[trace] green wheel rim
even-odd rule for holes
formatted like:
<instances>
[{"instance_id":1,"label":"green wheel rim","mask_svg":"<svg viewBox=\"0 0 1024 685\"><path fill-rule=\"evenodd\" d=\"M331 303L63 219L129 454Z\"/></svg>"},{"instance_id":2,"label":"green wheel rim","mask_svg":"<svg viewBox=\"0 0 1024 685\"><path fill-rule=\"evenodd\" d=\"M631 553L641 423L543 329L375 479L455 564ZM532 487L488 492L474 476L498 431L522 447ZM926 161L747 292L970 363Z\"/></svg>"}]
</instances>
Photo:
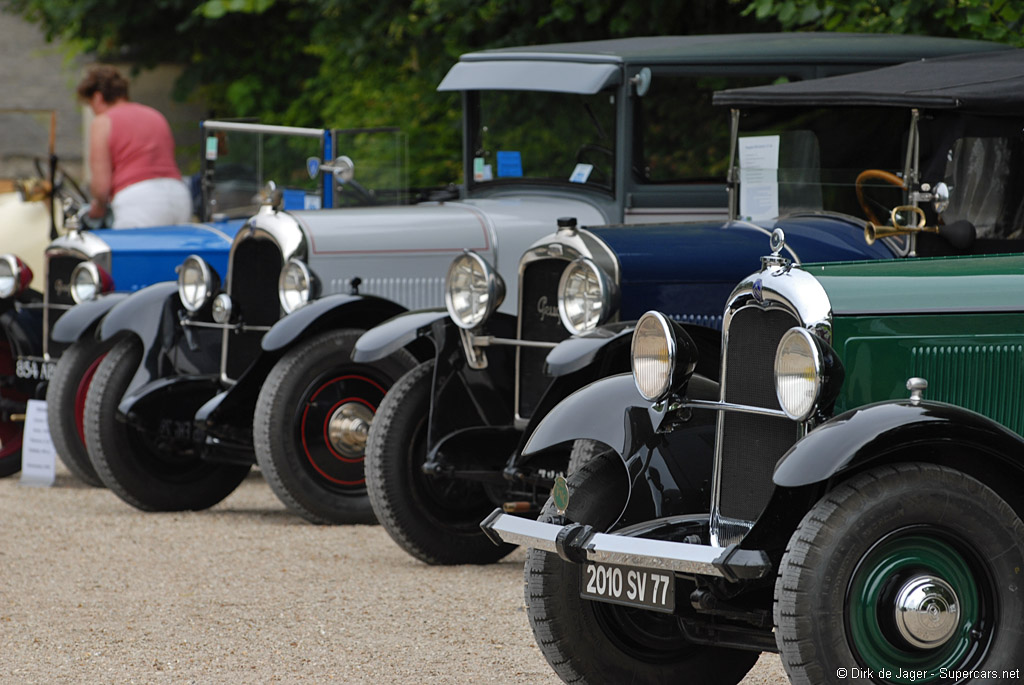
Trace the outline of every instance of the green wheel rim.
<instances>
[{"instance_id":1,"label":"green wheel rim","mask_svg":"<svg viewBox=\"0 0 1024 685\"><path fill-rule=\"evenodd\" d=\"M847 596L846 618L852 649L866 667L878 673L888 673L887 681L897 683L939 681L942 669L955 670L964 667L966 661L976 654L982 609L982 600L975 574L962 554L940 535L915 530L894 533L876 544L861 560L851 579ZM917 649L905 643L893 630L895 588L903 581L922 573L938 577L950 584L958 598L959 618L954 634L942 645L932 649ZM919 674L903 678L899 677L900 670ZM928 675L920 677L922 671Z\"/></svg>"}]
</instances>

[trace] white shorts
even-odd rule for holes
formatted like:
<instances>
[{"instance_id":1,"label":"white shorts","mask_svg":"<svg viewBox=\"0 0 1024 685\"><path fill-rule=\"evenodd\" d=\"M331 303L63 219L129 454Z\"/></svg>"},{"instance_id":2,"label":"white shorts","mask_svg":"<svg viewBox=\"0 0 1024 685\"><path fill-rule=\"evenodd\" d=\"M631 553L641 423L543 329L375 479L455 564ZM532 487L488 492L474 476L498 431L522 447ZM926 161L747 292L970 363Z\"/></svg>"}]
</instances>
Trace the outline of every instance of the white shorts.
<instances>
[{"instance_id":1,"label":"white shorts","mask_svg":"<svg viewBox=\"0 0 1024 685\"><path fill-rule=\"evenodd\" d=\"M143 181L127 186L116 193L111 202L111 207L113 214L113 228L127 228L148 227L186 223L190 221L192 214L192 204L191 193L183 180L174 178L157 178Z\"/></svg>"}]
</instances>

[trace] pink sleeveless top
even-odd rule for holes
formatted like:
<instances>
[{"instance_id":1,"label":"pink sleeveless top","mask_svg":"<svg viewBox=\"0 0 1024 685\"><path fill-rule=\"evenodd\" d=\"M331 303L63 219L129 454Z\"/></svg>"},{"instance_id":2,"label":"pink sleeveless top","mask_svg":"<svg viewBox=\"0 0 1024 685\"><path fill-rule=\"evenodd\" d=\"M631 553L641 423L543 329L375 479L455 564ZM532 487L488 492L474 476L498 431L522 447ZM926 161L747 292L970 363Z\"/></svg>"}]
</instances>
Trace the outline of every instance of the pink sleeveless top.
<instances>
[{"instance_id":1,"label":"pink sleeveless top","mask_svg":"<svg viewBox=\"0 0 1024 685\"><path fill-rule=\"evenodd\" d=\"M113 175L112 182L112 195L129 185L153 178L182 178L174 157L174 140L168 123L161 113L150 107L132 102L123 102L109 109L107 113L111 120L111 130L109 140Z\"/></svg>"}]
</instances>

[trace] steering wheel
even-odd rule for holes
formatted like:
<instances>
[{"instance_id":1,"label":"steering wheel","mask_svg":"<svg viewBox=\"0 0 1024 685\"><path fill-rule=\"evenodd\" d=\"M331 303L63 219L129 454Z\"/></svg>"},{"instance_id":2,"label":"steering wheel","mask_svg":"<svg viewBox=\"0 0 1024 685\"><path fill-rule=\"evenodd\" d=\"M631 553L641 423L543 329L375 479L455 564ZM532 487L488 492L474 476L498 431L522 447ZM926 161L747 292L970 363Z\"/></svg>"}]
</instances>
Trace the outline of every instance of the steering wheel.
<instances>
[{"instance_id":1,"label":"steering wheel","mask_svg":"<svg viewBox=\"0 0 1024 685\"><path fill-rule=\"evenodd\" d=\"M904 179L890 172L878 169L866 169L858 174L855 181L855 188L858 201L866 216L872 223L881 225L883 222L879 221L869 203L863 188L864 183L870 180L874 180L883 181L904 190L907 189Z\"/></svg>"},{"instance_id":2,"label":"steering wheel","mask_svg":"<svg viewBox=\"0 0 1024 685\"><path fill-rule=\"evenodd\" d=\"M55 197L67 197L73 200L78 205L88 204L89 198L76 181L58 165L54 175L54 185L52 192ZM45 180L49 181L49 164L40 157L35 157L32 162L39 177Z\"/></svg>"},{"instance_id":3,"label":"steering wheel","mask_svg":"<svg viewBox=\"0 0 1024 685\"><path fill-rule=\"evenodd\" d=\"M589 155L607 156L609 164L614 162L614 152L611 148L595 143L585 143L578 148L575 154L575 164L588 163L593 163L593 169L591 173L595 175L595 180L601 182L607 183L609 179L607 172L600 166L596 163L586 161Z\"/></svg>"}]
</instances>

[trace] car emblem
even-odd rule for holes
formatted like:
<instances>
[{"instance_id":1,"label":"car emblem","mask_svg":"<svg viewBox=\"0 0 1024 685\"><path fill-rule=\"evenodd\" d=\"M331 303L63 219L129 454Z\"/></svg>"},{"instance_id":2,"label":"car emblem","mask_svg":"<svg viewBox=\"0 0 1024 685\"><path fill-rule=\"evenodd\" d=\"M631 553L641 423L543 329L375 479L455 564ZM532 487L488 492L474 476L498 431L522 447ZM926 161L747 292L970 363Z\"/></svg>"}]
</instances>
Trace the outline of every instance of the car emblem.
<instances>
[{"instance_id":1,"label":"car emblem","mask_svg":"<svg viewBox=\"0 0 1024 685\"><path fill-rule=\"evenodd\" d=\"M752 293L754 297L759 303L763 303L762 281L763 280L759 278L754 281L752 289Z\"/></svg>"},{"instance_id":2,"label":"car emblem","mask_svg":"<svg viewBox=\"0 0 1024 685\"><path fill-rule=\"evenodd\" d=\"M536 309L542 323L548 316L557 320L559 317L558 307L555 305L549 305L547 295L540 297L537 303Z\"/></svg>"},{"instance_id":3,"label":"car emblem","mask_svg":"<svg viewBox=\"0 0 1024 685\"><path fill-rule=\"evenodd\" d=\"M554 485L552 489L551 496L554 504L559 515L564 515L566 511L569 501L569 493L565 477L560 475L555 478Z\"/></svg>"},{"instance_id":4,"label":"car emblem","mask_svg":"<svg viewBox=\"0 0 1024 685\"><path fill-rule=\"evenodd\" d=\"M321 163L319 158L315 157L309 157L306 161L306 167L308 175L311 179L315 179L319 172Z\"/></svg>"}]
</instances>

